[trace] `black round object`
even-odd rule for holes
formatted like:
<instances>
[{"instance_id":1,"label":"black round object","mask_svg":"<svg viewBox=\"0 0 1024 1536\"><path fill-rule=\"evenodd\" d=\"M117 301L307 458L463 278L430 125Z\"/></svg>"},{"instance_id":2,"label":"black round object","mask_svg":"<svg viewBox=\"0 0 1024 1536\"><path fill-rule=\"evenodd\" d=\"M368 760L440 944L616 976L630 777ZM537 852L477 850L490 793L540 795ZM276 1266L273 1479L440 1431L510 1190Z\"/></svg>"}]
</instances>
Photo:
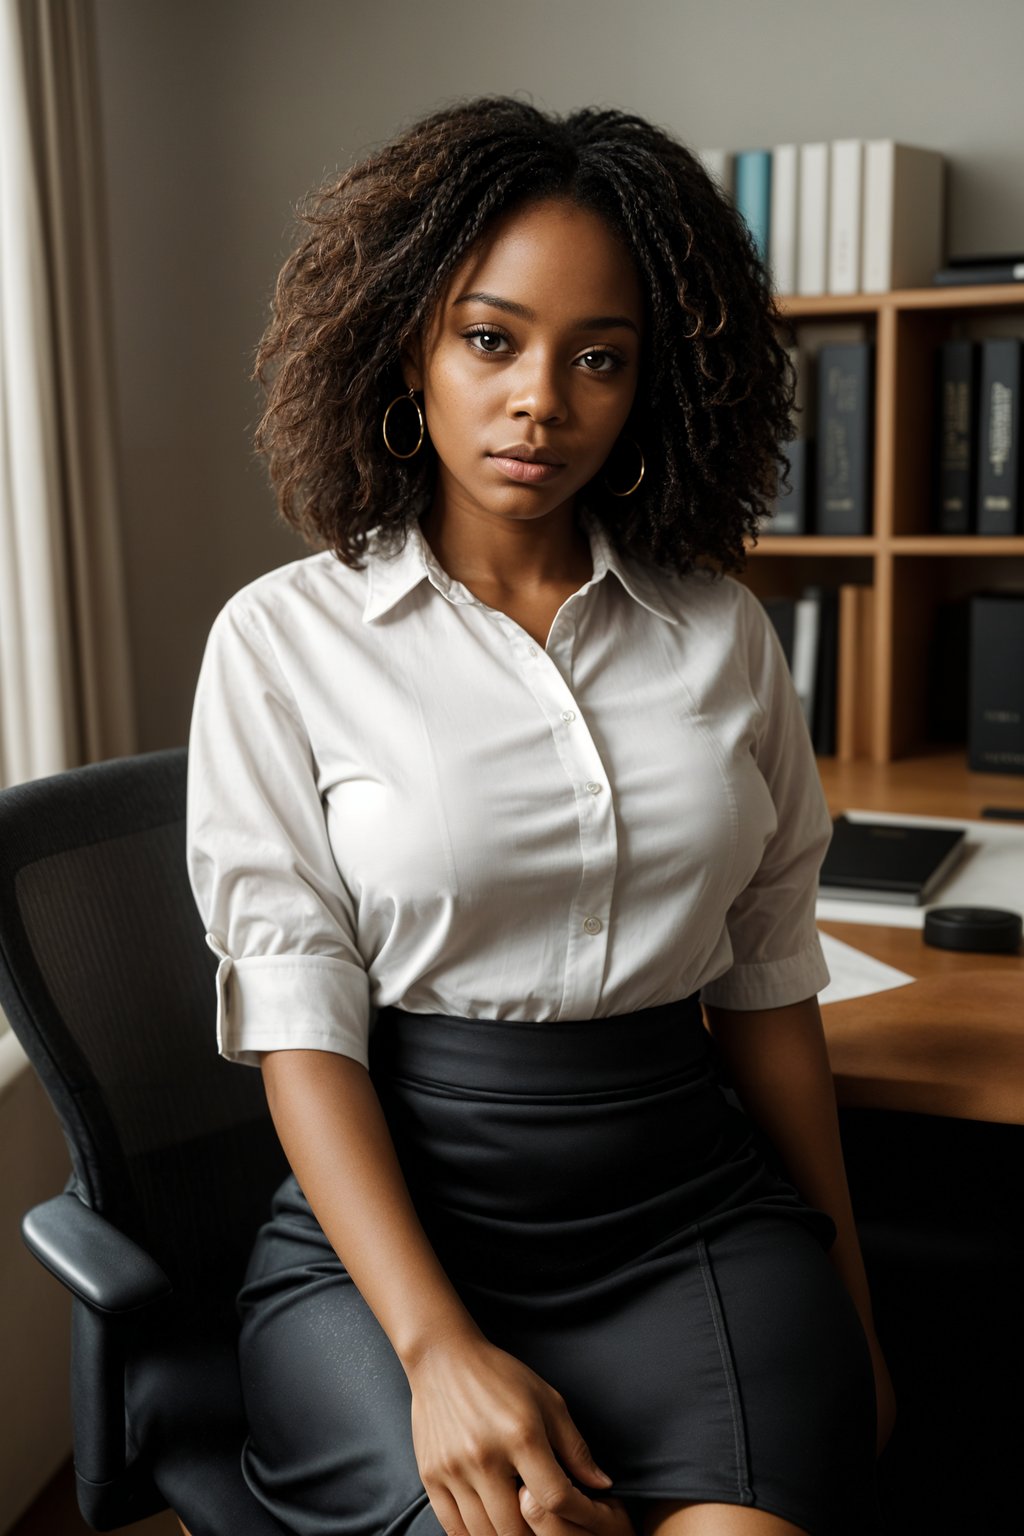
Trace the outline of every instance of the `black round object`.
<instances>
[{"instance_id":1,"label":"black round object","mask_svg":"<svg viewBox=\"0 0 1024 1536\"><path fill-rule=\"evenodd\" d=\"M936 947L954 950L995 953L1015 953L1020 946L1023 926L1021 915L1011 910L968 906L935 907L925 913L924 942Z\"/></svg>"}]
</instances>

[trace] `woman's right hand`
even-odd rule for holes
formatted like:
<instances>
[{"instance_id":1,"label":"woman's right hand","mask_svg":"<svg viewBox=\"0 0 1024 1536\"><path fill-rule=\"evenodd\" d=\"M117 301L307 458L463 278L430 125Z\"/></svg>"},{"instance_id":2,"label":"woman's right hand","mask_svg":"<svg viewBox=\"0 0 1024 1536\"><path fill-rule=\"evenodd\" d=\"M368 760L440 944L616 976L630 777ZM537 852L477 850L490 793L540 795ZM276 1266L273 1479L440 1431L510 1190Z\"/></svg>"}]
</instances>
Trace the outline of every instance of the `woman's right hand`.
<instances>
[{"instance_id":1,"label":"woman's right hand","mask_svg":"<svg viewBox=\"0 0 1024 1536\"><path fill-rule=\"evenodd\" d=\"M575 1487L566 1473L606 1491L612 1480L597 1467L560 1394L521 1361L479 1336L435 1341L407 1371L412 1391L412 1438L420 1475L437 1518L448 1536L534 1536L523 1516L519 1493L521 1483L541 1508L579 1526L595 1529L596 1502Z\"/></svg>"}]
</instances>

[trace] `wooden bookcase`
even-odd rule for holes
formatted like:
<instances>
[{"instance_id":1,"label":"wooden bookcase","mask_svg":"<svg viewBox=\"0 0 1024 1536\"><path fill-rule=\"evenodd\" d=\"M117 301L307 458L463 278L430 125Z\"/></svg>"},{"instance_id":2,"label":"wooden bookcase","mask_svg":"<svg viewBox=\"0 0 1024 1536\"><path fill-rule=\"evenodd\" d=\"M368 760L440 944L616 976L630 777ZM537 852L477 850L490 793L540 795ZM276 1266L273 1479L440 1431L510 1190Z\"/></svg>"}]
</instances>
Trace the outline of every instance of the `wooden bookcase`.
<instances>
[{"instance_id":1,"label":"wooden bookcase","mask_svg":"<svg viewBox=\"0 0 1024 1536\"><path fill-rule=\"evenodd\" d=\"M872 620L863 679L870 711L858 747L844 753L881 765L935 751L927 736L927 689L930 645L938 605L981 590L1024 589L1024 537L941 536L930 531L934 452L936 348L944 339L1024 334L1024 284L895 290L883 294L780 296L777 304L802 346L838 338L845 325L859 325L876 347L873 532L865 537L784 536L764 533L750 554L743 578L759 596L796 595L806 583L858 582L873 587ZM857 670L863 658L841 655L839 667Z\"/></svg>"}]
</instances>

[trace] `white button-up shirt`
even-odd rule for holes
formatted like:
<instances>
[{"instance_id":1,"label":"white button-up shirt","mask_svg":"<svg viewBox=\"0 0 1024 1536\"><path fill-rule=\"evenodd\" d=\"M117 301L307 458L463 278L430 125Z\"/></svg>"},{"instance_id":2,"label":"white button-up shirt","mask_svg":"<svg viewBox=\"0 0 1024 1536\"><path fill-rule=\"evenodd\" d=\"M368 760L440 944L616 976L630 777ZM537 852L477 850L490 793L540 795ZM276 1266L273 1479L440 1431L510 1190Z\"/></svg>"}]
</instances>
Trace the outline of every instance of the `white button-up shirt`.
<instances>
[{"instance_id":1,"label":"white button-up shirt","mask_svg":"<svg viewBox=\"0 0 1024 1536\"><path fill-rule=\"evenodd\" d=\"M814 995L829 979L814 921L817 876L832 830L809 736L781 646L761 604L740 582L697 572L682 578L619 554L595 518L585 514L594 575L560 606L543 648L513 619L482 602L441 568L416 523L399 556L371 553L360 572L321 552L273 570L236 593L213 623L199 677L190 740L187 834L190 879L218 964L218 1050L251 1066L266 1049L314 1047L368 1061L368 1038L378 1008L540 1022L618 1015L700 993L704 1001L739 1010L777 1006Z\"/></svg>"}]
</instances>

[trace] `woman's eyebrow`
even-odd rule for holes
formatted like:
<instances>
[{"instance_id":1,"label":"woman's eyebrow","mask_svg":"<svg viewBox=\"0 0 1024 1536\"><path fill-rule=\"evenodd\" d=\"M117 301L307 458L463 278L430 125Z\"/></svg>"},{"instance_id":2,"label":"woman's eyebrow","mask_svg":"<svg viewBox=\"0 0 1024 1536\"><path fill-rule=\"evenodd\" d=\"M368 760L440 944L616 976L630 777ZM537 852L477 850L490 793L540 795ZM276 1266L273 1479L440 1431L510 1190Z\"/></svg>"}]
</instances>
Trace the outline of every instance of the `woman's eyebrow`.
<instances>
[{"instance_id":1,"label":"woman's eyebrow","mask_svg":"<svg viewBox=\"0 0 1024 1536\"><path fill-rule=\"evenodd\" d=\"M511 300L482 292L472 292L458 296L453 302L452 307L471 302L483 303L531 321L536 318L535 312L523 305ZM639 336L638 328L632 320L623 315L605 315L601 316L586 317L574 322L574 329L584 330L615 327L628 328Z\"/></svg>"}]
</instances>

